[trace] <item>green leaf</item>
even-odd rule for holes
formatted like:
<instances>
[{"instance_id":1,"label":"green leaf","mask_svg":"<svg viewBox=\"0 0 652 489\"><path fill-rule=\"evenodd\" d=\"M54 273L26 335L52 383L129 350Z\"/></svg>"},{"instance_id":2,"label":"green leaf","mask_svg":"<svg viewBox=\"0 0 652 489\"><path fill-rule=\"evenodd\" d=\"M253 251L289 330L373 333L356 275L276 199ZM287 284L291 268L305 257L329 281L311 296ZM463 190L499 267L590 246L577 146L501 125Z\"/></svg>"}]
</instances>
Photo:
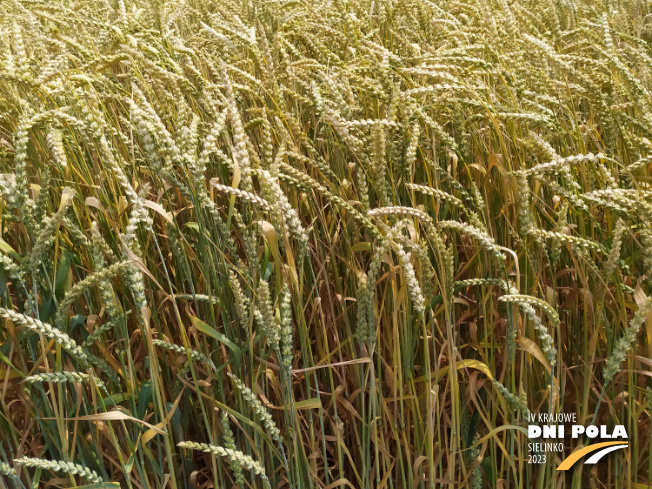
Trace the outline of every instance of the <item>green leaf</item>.
<instances>
[{"instance_id":1,"label":"green leaf","mask_svg":"<svg viewBox=\"0 0 652 489\"><path fill-rule=\"evenodd\" d=\"M321 400L318 398L312 398L294 403L294 410L316 409L320 409L322 406Z\"/></svg>"},{"instance_id":2,"label":"green leaf","mask_svg":"<svg viewBox=\"0 0 652 489\"><path fill-rule=\"evenodd\" d=\"M191 315L190 314L190 318L193 325L197 330L213 338L222 343L230 349L234 354L236 362L239 363L241 356L241 351L239 347L230 340L227 337L196 317Z\"/></svg>"},{"instance_id":3,"label":"green leaf","mask_svg":"<svg viewBox=\"0 0 652 489\"><path fill-rule=\"evenodd\" d=\"M120 489L120 482L100 482L102 483L91 484L80 486L75 486L70 489Z\"/></svg>"},{"instance_id":4,"label":"green leaf","mask_svg":"<svg viewBox=\"0 0 652 489\"><path fill-rule=\"evenodd\" d=\"M25 375L16 368L9 359L10 358L6 357L0 350L0 361L4 362L5 363L20 375L21 377L25 377Z\"/></svg>"},{"instance_id":5,"label":"green leaf","mask_svg":"<svg viewBox=\"0 0 652 489\"><path fill-rule=\"evenodd\" d=\"M81 314L77 314L71 318L69 334L73 334L78 327L83 324L86 320L86 316Z\"/></svg>"},{"instance_id":6,"label":"green leaf","mask_svg":"<svg viewBox=\"0 0 652 489\"><path fill-rule=\"evenodd\" d=\"M151 382L147 381L142 383L138 396L137 418L142 419L148 406L152 399L152 386Z\"/></svg>"},{"instance_id":7,"label":"green leaf","mask_svg":"<svg viewBox=\"0 0 652 489\"><path fill-rule=\"evenodd\" d=\"M48 322L54 311L55 307L54 298L48 293L44 291L42 294L42 303L40 313L40 321Z\"/></svg>"},{"instance_id":8,"label":"green leaf","mask_svg":"<svg viewBox=\"0 0 652 489\"><path fill-rule=\"evenodd\" d=\"M359 242L354 244L350 249L354 252L369 251L373 248L370 242Z\"/></svg>"},{"instance_id":9,"label":"green leaf","mask_svg":"<svg viewBox=\"0 0 652 489\"><path fill-rule=\"evenodd\" d=\"M55 295L60 299L63 295L65 286L70 269L72 254L68 250L64 250L62 259L59 265L55 279Z\"/></svg>"},{"instance_id":10,"label":"green leaf","mask_svg":"<svg viewBox=\"0 0 652 489\"><path fill-rule=\"evenodd\" d=\"M0 250L4 253L9 255L12 254L16 255L17 254L13 248L1 238L0 239Z\"/></svg>"},{"instance_id":11,"label":"green leaf","mask_svg":"<svg viewBox=\"0 0 652 489\"><path fill-rule=\"evenodd\" d=\"M109 405L118 404L132 399L133 395L126 393L120 393L110 396L106 397L102 399L103 404L108 406Z\"/></svg>"}]
</instances>

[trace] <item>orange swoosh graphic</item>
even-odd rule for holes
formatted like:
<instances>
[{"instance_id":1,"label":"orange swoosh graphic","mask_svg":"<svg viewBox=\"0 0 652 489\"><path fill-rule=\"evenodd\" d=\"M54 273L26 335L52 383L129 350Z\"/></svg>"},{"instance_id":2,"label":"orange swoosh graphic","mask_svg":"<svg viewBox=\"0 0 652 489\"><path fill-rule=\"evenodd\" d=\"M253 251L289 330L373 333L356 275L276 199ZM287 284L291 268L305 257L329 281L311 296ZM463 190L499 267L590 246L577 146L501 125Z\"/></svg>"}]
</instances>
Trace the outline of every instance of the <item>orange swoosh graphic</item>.
<instances>
[{"instance_id":1,"label":"orange swoosh graphic","mask_svg":"<svg viewBox=\"0 0 652 489\"><path fill-rule=\"evenodd\" d=\"M595 444L579 449L574 452L560 464L556 470L559 471L564 471L569 469L581 458L588 454L609 446L618 445L628 445L628 442L618 441L614 441L612 442L604 442Z\"/></svg>"}]
</instances>

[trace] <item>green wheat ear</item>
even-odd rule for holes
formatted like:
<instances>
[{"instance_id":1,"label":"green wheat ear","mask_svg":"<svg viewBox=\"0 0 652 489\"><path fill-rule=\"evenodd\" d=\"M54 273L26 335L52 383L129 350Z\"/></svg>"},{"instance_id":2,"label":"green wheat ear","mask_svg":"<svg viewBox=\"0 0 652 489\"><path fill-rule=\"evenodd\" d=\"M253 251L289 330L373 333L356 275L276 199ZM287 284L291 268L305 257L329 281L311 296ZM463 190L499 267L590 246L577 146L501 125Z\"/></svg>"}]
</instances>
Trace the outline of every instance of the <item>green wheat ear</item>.
<instances>
[{"instance_id":1,"label":"green wheat ear","mask_svg":"<svg viewBox=\"0 0 652 489\"><path fill-rule=\"evenodd\" d=\"M71 337L49 324L13 311L2 308L0 308L0 317L8 319L14 323L23 326L52 340L61 345L72 354L82 360L87 360L87 355L79 345Z\"/></svg>"},{"instance_id":2,"label":"green wheat ear","mask_svg":"<svg viewBox=\"0 0 652 489\"><path fill-rule=\"evenodd\" d=\"M242 468L251 470L262 478L268 488L269 487L269 483L264 467L249 456L240 451L209 444L192 442L186 441L182 441L176 445L182 448L201 451L217 455L226 458L232 463L236 464Z\"/></svg>"},{"instance_id":3,"label":"green wheat ear","mask_svg":"<svg viewBox=\"0 0 652 489\"><path fill-rule=\"evenodd\" d=\"M0 473L3 474L8 477L12 478L16 478L17 476L16 470L12 467L6 463L2 462L0 462Z\"/></svg>"},{"instance_id":4,"label":"green wheat ear","mask_svg":"<svg viewBox=\"0 0 652 489\"><path fill-rule=\"evenodd\" d=\"M249 388L239 379L232 374L228 374L234 384L241 393L244 398L260 419L272 438L273 439L280 444L282 443L281 433L268 410Z\"/></svg>"},{"instance_id":5,"label":"green wheat ear","mask_svg":"<svg viewBox=\"0 0 652 489\"><path fill-rule=\"evenodd\" d=\"M132 266L130 262L125 260L108 266L95 273L88 276L81 281L75 284L67 293L60 304L55 321L56 324L62 324L64 317L68 314L68 309L80 295L90 288L97 286L101 286L111 279L115 275L126 270Z\"/></svg>"},{"instance_id":6,"label":"green wheat ear","mask_svg":"<svg viewBox=\"0 0 652 489\"><path fill-rule=\"evenodd\" d=\"M92 380L97 386L106 391L106 386L100 379L93 375L85 374L77 372L63 371L58 372L52 372L33 375L25 377L24 381L30 383L52 382L59 383L67 382L76 383L86 383Z\"/></svg>"},{"instance_id":7,"label":"green wheat ear","mask_svg":"<svg viewBox=\"0 0 652 489\"><path fill-rule=\"evenodd\" d=\"M223 410L221 418L221 422L224 433L224 440L225 448L231 450L236 451L237 449L229 421L229 415ZM236 479L236 484L241 488L244 484L244 475L242 469L242 465L232 460L230 464Z\"/></svg>"},{"instance_id":8,"label":"green wheat ear","mask_svg":"<svg viewBox=\"0 0 652 489\"><path fill-rule=\"evenodd\" d=\"M652 310L652 298L648 298L644 304L640 306L624 332L622 337L617 340L611 354L607 360L603 375L605 386L612 382L617 373L620 372L622 363L625 359L628 350L636 340L636 336L641 326L645 321L648 315Z\"/></svg>"},{"instance_id":9,"label":"green wheat ear","mask_svg":"<svg viewBox=\"0 0 652 489\"><path fill-rule=\"evenodd\" d=\"M103 482L102 478L94 471L79 464L62 461L46 460L37 458L23 457L14 460L14 464L21 465L32 468L37 468L57 472L62 472L74 475L78 475L83 478L94 484L98 484Z\"/></svg>"},{"instance_id":10,"label":"green wheat ear","mask_svg":"<svg viewBox=\"0 0 652 489\"><path fill-rule=\"evenodd\" d=\"M191 358L194 360L206 363L206 364L213 365L213 362L207 357L203 354L197 351L193 350L186 350L186 348L181 345L174 344L161 340L153 339L153 344L157 347L175 352L186 356L188 351Z\"/></svg>"}]
</instances>

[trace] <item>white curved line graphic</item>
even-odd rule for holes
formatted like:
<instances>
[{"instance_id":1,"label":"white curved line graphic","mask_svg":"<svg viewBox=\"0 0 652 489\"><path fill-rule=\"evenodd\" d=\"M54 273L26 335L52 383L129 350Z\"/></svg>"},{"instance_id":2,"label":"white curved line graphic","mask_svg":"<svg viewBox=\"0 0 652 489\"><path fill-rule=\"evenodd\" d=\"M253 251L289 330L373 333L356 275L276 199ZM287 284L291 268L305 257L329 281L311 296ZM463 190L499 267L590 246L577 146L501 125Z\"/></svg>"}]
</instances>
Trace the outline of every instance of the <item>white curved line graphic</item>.
<instances>
[{"instance_id":1,"label":"white curved line graphic","mask_svg":"<svg viewBox=\"0 0 652 489\"><path fill-rule=\"evenodd\" d=\"M600 459L609 453L618 449L627 447L627 445L617 445L613 446L607 447L601 450L594 454L583 463L588 464L593 464L597 463Z\"/></svg>"}]
</instances>

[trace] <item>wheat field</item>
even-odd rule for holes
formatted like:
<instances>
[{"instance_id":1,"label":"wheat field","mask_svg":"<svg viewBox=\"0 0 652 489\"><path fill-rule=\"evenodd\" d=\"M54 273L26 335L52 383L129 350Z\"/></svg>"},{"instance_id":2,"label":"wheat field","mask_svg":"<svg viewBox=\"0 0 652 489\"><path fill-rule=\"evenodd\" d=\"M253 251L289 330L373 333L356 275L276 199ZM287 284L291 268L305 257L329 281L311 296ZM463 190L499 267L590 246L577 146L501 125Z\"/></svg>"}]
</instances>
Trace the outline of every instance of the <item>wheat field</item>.
<instances>
[{"instance_id":1,"label":"wheat field","mask_svg":"<svg viewBox=\"0 0 652 489\"><path fill-rule=\"evenodd\" d=\"M2 0L0 8L0 488L357 488L641 489L651 487L652 334L652 1L634 0ZM527 428L530 413L575 413L580 424L624 425L630 446L596 464L555 471L561 460L588 440L565 440L564 450L532 465Z\"/></svg>"}]
</instances>

